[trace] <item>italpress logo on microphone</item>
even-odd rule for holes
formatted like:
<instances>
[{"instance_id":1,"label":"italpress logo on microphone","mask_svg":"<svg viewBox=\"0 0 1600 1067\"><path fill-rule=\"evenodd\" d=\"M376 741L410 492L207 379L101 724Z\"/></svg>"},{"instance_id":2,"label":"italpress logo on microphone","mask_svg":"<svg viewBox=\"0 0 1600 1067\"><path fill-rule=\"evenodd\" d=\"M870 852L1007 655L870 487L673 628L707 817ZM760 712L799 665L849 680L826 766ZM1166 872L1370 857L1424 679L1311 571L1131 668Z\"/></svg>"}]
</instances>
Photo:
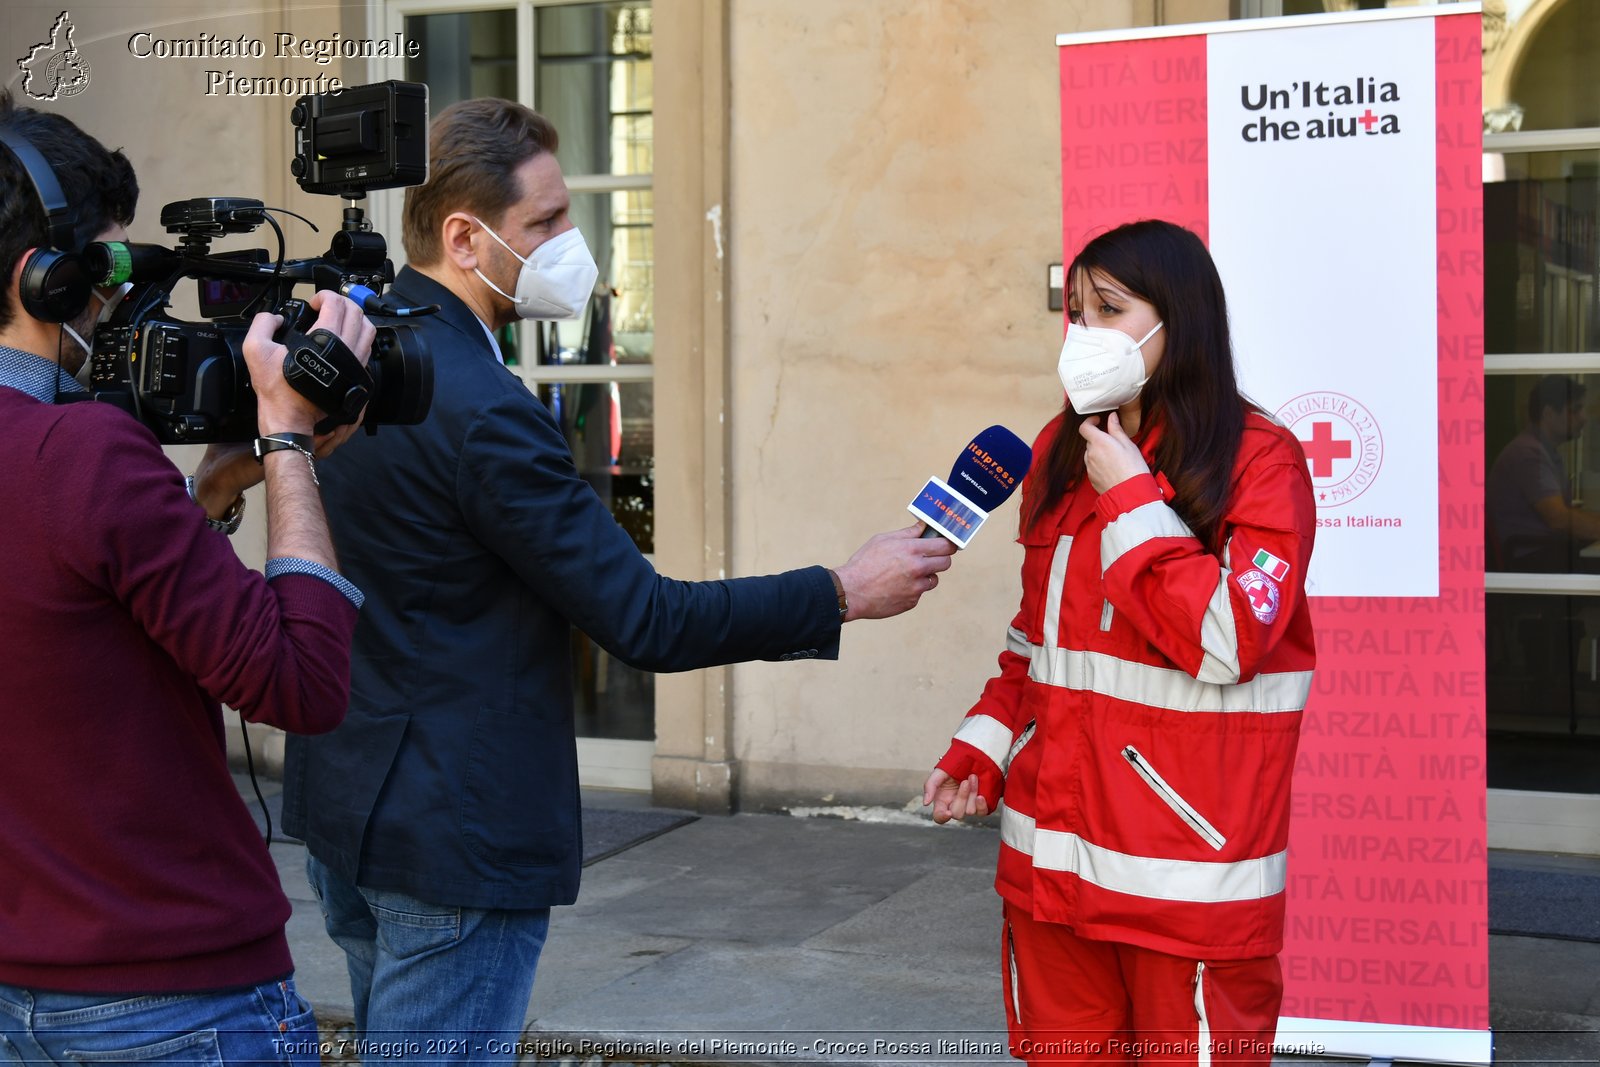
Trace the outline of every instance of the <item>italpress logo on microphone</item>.
<instances>
[{"instance_id":1,"label":"italpress logo on microphone","mask_svg":"<svg viewBox=\"0 0 1600 1067\"><path fill-rule=\"evenodd\" d=\"M981 447L975 442L969 442L967 449L969 456L976 461L983 471L994 479L1007 491L1011 490L1018 478L1017 473L1008 470L997 457ZM980 490L987 496L989 489L979 486ZM975 486L979 484L968 475L967 480L972 481Z\"/></svg>"}]
</instances>

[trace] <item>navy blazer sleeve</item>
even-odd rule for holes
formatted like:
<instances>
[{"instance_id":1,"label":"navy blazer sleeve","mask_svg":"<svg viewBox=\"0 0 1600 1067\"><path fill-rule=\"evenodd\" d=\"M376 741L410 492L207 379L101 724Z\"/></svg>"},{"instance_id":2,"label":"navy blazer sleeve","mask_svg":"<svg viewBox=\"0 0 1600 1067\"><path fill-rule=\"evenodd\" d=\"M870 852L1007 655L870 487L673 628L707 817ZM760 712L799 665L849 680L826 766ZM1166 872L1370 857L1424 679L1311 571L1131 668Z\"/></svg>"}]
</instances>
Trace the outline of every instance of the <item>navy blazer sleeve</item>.
<instances>
[{"instance_id":1,"label":"navy blazer sleeve","mask_svg":"<svg viewBox=\"0 0 1600 1067\"><path fill-rule=\"evenodd\" d=\"M457 473L456 493L461 512L472 535L509 565L529 587L607 651L637 668L659 672L678 671L754 659L837 658L840 626L832 580L820 565L766 577L692 582L659 576L576 468L557 423L536 397L507 391L481 408L467 429Z\"/></svg>"}]
</instances>

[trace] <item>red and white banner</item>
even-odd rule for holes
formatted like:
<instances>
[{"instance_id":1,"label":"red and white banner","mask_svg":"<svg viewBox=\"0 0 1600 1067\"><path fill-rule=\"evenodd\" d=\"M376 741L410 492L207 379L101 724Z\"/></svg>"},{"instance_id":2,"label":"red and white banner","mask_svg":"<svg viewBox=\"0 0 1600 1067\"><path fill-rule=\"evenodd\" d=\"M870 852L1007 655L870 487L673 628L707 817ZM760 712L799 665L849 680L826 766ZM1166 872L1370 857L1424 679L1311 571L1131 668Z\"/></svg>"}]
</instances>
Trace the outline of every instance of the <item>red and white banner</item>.
<instances>
[{"instance_id":1,"label":"red and white banner","mask_svg":"<svg viewBox=\"0 0 1600 1067\"><path fill-rule=\"evenodd\" d=\"M1309 577L1319 664L1296 766L1281 1046L1287 1050L1481 1064L1489 1063L1483 653L1482 226L1479 5L1457 5L1060 36L1064 255L1067 262L1095 234L1136 218L1165 217L1205 237L1223 276L1243 390L1302 439L1318 498L1318 538Z\"/></svg>"}]
</instances>

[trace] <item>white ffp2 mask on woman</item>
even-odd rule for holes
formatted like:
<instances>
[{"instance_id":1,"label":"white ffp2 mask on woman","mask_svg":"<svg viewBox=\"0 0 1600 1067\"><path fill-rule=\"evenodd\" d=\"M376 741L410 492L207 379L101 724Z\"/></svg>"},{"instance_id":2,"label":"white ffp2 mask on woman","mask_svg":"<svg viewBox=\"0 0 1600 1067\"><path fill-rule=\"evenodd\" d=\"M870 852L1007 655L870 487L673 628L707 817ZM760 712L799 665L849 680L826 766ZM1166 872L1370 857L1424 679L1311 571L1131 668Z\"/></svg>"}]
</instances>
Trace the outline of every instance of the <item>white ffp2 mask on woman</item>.
<instances>
[{"instance_id":1,"label":"white ffp2 mask on woman","mask_svg":"<svg viewBox=\"0 0 1600 1067\"><path fill-rule=\"evenodd\" d=\"M1164 325L1160 322L1137 342L1120 330L1069 323L1058 363L1058 372L1072 406L1077 413L1085 415L1113 410L1136 398L1147 379L1140 347Z\"/></svg>"}]
</instances>

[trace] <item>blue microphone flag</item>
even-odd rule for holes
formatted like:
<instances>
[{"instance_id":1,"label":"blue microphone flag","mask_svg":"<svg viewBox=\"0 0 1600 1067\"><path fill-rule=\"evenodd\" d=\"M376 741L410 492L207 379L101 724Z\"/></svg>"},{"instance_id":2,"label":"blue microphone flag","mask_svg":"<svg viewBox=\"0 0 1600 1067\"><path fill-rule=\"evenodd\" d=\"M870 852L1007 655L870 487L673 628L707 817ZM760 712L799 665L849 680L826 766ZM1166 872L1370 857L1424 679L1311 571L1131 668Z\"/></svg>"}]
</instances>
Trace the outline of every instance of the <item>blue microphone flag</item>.
<instances>
[{"instance_id":1,"label":"blue microphone flag","mask_svg":"<svg viewBox=\"0 0 1600 1067\"><path fill-rule=\"evenodd\" d=\"M1031 448L1003 426L992 426L976 436L957 458L951 470L949 482L931 477L907 509L929 525L923 536L944 536L961 548L965 548L989 514L1007 500L1021 482L1031 463Z\"/></svg>"},{"instance_id":2,"label":"blue microphone flag","mask_svg":"<svg viewBox=\"0 0 1600 1067\"><path fill-rule=\"evenodd\" d=\"M1031 464L1031 449L1024 441L1003 426L996 425L983 430L968 445L952 466L948 481L987 513L991 513L1007 500L1020 484Z\"/></svg>"}]
</instances>

